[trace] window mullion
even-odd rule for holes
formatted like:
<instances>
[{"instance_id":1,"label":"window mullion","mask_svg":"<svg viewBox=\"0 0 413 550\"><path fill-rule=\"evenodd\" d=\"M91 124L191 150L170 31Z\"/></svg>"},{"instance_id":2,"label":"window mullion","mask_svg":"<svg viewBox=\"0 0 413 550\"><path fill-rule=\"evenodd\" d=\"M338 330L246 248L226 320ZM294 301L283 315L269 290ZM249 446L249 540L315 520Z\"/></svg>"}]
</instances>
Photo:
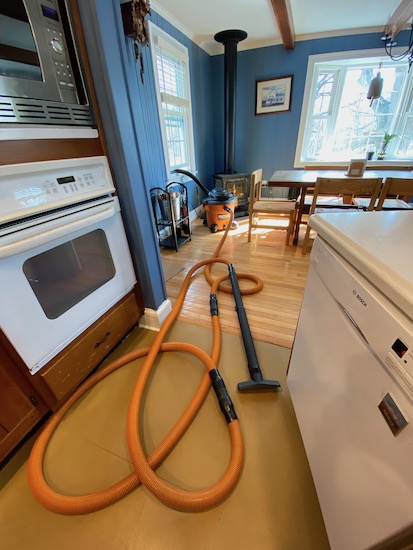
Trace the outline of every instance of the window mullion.
<instances>
[{"instance_id":1,"label":"window mullion","mask_svg":"<svg viewBox=\"0 0 413 550\"><path fill-rule=\"evenodd\" d=\"M406 92L402 100L399 105L396 113L393 120L394 123L392 128L392 132L401 137L404 137L405 129L408 124L409 118L413 117L413 79L408 77L407 87ZM393 153L395 148L395 144L390 143L389 152Z\"/></svg>"},{"instance_id":2,"label":"window mullion","mask_svg":"<svg viewBox=\"0 0 413 550\"><path fill-rule=\"evenodd\" d=\"M333 88L331 100L331 104L330 115L328 122L327 129L327 139L329 140L333 139L334 130L336 124L339 111L340 104L340 100L344 86L346 69L336 67L333 69L336 75Z\"/></svg>"},{"instance_id":3,"label":"window mullion","mask_svg":"<svg viewBox=\"0 0 413 550\"><path fill-rule=\"evenodd\" d=\"M177 96L163 92L160 93L162 102L172 105L173 105L187 109L189 106L189 102L187 99Z\"/></svg>"}]
</instances>

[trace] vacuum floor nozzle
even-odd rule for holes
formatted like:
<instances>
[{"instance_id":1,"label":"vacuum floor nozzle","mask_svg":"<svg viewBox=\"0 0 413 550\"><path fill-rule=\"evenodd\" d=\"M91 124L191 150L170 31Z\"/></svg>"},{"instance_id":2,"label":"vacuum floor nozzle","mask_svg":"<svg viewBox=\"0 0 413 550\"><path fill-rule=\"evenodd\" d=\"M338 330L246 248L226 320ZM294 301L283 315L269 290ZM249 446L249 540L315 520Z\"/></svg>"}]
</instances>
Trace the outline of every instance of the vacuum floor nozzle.
<instances>
[{"instance_id":1,"label":"vacuum floor nozzle","mask_svg":"<svg viewBox=\"0 0 413 550\"><path fill-rule=\"evenodd\" d=\"M278 391L281 387L280 383L275 380L263 380L259 381L249 380L244 382L240 382L237 386L239 392L244 392L267 391L271 392Z\"/></svg>"}]
</instances>

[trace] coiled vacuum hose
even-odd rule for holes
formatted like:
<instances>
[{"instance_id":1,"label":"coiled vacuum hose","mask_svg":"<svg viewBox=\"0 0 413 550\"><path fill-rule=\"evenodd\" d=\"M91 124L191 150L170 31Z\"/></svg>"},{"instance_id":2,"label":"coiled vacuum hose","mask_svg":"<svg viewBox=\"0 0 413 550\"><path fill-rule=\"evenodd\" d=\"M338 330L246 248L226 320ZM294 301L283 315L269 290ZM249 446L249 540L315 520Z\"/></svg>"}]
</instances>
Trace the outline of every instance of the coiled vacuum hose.
<instances>
[{"instance_id":1,"label":"coiled vacuum hose","mask_svg":"<svg viewBox=\"0 0 413 550\"><path fill-rule=\"evenodd\" d=\"M213 347L210 357L205 351L191 344L180 342L163 342L168 330L179 314L194 273L205 265L205 275L211 287L211 295L220 290L231 293L231 287L221 284L230 277L225 275L213 280L210 271L213 263L230 264L228 260L217 258L225 241L233 219L233 213L230 211L230 222L217 248L209 259L199 262L190 269L183 282L176 302L151 346L134 351L114 361L87 379L51 417L34 444L28 463L28 477L29 485L36 499L44 506L53 512L70 515L81 514L97 511L122 498L142 483L164 504L180 511L202 511L218 504L233 490L241 475L243 464L243 440L239 422L235 414L227 420L231 443L231 453L228 466L221 479L210 487L194 491L188 491L178 488L159 478L154 471L169 454L185 432L198 412L211 386L210 372L220 379L216 366L219 360L221 345L221 339L219 318L217 314L212 316L213 338ZM51 436L62 418L75 402L93 386L106 376L127 363L144 356L146 358L135 383L128 409L126 434L129 450L135 471L114 485L98 492L79 496L68 496L55 492L46 482L43 470L44 455ZM192 354L201 360L207 370L193 398L171 431L149 457L145 457L138 429L140 422L142 396L147 380L158 354L170 351L182 351ZM239 278L249 279L255 282L255 286L241 292L245 294L259 292L263 285L259 278L249 274L238 274Z\"/></svg>"}]
</instances>

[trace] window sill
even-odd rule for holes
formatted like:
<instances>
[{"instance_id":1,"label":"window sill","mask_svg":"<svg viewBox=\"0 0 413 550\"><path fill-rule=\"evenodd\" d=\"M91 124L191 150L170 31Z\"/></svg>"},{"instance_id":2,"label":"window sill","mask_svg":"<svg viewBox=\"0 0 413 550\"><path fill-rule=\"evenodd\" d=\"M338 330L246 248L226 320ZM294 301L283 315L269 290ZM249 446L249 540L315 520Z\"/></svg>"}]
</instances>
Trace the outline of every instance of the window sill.
<instances>
[{"instance_id":1,"label":"window sill","mask_svg":"<svg viewBox=\"0 0 413 550\"><path fill-rule=\"evenodd\" d=\"M374 170L378 169L393 170L413 170L413 162L404 161L404 162L391 160L383 161L376 160L378 161L370 161L367 163L366 170ZM294 168L318 170L345 170L349 167L349 162L343 163L331 163L310 162L306 163L299 163L294 166Z\"/></svg>"}]
</instances>

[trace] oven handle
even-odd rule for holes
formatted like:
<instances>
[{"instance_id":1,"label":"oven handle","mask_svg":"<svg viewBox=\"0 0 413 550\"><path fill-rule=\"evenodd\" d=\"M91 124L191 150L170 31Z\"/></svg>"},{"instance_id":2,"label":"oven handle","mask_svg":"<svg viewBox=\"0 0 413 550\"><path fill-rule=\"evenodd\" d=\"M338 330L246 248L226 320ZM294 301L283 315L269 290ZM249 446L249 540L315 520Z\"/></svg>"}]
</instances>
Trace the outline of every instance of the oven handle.
<instances>
[{"instance_id":1,"label":"oven handle","mask_svg":"<svg viewBox=\"0 0 413 550\"><path fill-rule=\"evenodd\" d=\"M78 212L32 227L1 237L0 242L0 259L12 256L40 246L47 243L80 230L114 216L119 209L115 201L109 205L105 204L93 207L93 214L90 214L91 210Z\"/></svg>"}]
</instances>

